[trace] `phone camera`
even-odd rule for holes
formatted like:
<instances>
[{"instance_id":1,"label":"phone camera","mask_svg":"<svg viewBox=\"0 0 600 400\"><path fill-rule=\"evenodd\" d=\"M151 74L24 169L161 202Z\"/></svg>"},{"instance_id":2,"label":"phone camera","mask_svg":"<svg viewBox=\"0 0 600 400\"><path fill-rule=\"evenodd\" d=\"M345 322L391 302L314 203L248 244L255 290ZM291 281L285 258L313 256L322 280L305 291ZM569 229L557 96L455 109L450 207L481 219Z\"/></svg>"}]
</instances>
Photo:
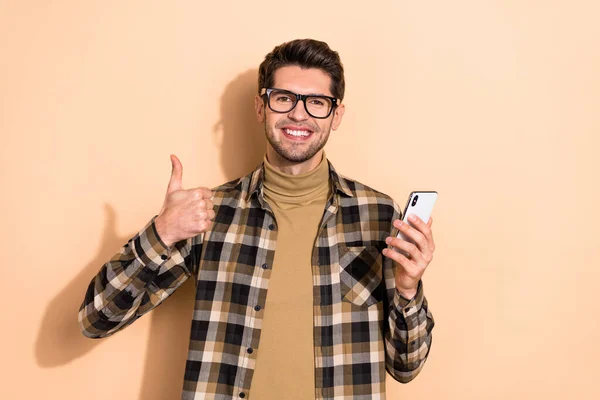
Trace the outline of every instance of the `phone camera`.
<instances>
[{"instance_id":1,"label":"phone camera","mask_svg":"<svg viewBox=\"0 0 600 400\"><path fill-rule=\"evenodd\" d=\"M417 204L418 198L420 196L416 195L415 195L412 201L411 206L413 206L413 207Z\"/></svg>"}]
</instances>

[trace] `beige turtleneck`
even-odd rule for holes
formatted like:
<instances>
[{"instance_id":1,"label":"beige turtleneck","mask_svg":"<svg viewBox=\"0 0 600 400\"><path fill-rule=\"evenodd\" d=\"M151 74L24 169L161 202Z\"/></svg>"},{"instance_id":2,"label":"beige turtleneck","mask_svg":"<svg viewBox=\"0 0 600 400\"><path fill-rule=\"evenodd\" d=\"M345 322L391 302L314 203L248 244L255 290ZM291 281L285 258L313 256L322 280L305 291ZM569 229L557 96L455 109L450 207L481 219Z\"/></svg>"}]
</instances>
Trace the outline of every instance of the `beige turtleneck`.
<instances>
[{"instance_id":1,"label":"beige turtleneck","mask_svg":"<svg viewBox=\"0 0 600 400\"><path fill-rule=\"evenodd\" d=\"M313 329L313 288L311 258L318 229L330 191L328 163L323 153L323 159L315 169L303 175L288 175L278 170L265 159L264 196L274 213L277 224L277 241L273 266L270 277L254 374L248 398L256 400L306 400L315 399Z\"/></svg>"}]
</instances>

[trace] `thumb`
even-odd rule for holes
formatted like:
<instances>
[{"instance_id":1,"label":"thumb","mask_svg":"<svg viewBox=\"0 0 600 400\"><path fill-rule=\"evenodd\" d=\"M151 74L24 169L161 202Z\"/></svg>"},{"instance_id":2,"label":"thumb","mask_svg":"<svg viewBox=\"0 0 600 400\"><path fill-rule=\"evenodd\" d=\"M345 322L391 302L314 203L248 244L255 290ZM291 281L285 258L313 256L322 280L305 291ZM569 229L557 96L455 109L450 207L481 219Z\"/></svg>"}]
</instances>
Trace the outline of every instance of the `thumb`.
<instances>
[{"instance_id":1,"label":"thumb","mask_svg":"<svg viewBox=\"0 0 600 400\"><path fill-rule=\"evenodd\" d=\"M183 189L182 180L183 168L181 163L179 159L175 155L171 155L170 157L172 165L172 171L170 180L168 186L167 191L167 195L175 191Z\"/></svg>"}]
</instances>

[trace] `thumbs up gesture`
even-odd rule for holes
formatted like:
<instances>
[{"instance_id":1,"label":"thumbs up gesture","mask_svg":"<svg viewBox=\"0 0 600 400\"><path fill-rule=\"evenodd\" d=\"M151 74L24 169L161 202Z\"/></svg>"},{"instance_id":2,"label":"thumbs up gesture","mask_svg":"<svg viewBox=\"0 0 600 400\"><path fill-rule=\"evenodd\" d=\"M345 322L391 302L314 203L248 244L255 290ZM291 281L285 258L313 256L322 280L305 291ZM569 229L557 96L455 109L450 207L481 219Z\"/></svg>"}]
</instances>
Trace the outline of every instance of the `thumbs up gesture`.
<instances>
[{"instance_id":1,"label":"thumbs up gesture","mask_svg":"<svg viewBox=\"0 0 600 400\"><path fill-rule=\"evenodd\" d=\"M215 216L213 209L213 204L210 199L213 194L211 190L204 187L200 187L192 189L184 189L182 182L183 167L180 161L175 155L171 155L172 171L165 198L162 208L155 220L155 224L157 232L162 241L169 247L179 241L187 239L209 230L212 225L212 220Z\"/></svg>"}]
</instances>

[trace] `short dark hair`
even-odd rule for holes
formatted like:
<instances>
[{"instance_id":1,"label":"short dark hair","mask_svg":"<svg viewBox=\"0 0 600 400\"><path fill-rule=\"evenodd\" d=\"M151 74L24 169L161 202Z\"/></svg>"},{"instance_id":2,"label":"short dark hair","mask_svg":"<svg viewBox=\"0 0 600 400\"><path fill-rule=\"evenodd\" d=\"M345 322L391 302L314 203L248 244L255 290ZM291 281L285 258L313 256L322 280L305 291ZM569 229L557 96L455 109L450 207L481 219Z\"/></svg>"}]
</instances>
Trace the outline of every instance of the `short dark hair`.
<instances>
[{"instance_id":1,"label":"short dark hair","mask_svg":"<svg viewBox=\"0 0 600 400\"><path fill-rule=\"evenodd\" d=\"M327 43L311 39L299 39L284 43L274 48L270 53L266 55L264 61L260 64L258 80L258 91L265 87L272 87L274 83L274 79L275 73L279 68L287 66L298 66L305 69L310 68L316 68L321 70L328 74L331 79L330 91L334 97L343 100L345 88L345 83L343 67L338 53L330 48Z\"/></svg>"}]
</instances>

